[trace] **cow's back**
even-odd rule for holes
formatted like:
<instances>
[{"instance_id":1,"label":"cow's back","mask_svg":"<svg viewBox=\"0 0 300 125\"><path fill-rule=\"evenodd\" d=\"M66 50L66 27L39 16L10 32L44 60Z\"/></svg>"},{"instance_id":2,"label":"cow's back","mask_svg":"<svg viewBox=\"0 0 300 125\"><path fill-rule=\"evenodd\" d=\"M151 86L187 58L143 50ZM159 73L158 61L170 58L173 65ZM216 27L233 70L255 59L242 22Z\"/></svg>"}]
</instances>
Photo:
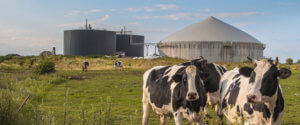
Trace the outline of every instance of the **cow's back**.
<instances>
[{"instance_id":1,"label":"cow's back","mask_svg":"<svg viewBox=\"0 0 300 125\"><path fill-rule=\"evenodd\" d=\"M153 68L149 70L148 70L144 73L143 80L143 93L145 98L147 98L147 99L154 110L157 114L166 115L170 114L171 111L172 113L171 100L171 90L172 80L170 79L172 75L168 74L175 68L172 66L157 66Z\"/></svg>"}]
</instances>

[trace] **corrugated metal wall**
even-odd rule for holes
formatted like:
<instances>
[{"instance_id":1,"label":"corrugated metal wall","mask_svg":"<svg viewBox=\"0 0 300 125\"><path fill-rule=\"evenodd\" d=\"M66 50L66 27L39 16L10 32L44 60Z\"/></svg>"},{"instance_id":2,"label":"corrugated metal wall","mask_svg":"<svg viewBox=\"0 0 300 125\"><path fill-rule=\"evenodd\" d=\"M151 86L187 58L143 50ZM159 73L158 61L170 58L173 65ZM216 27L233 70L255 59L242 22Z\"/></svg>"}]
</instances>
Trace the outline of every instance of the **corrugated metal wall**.
<instances>
[{"instance_id":1,"label":"corrugated metal wall","mask_svg":"<svg viewBox=\"0 0 300 125\"><path fill-rule=\"evenodd\" d=\"M186 59L190 59L188 60L199 58L197 57L202 56L206 59L211 62L240 62L246 60L247 60L247 56L249 56L256 59L262 59L263 57L263 52L264 48L263 44L255 43L233 42L180 42L173 42L169 43L159 43L158 46L160 54L164 56L174 57Z\"/></svg>"}]
</instances>

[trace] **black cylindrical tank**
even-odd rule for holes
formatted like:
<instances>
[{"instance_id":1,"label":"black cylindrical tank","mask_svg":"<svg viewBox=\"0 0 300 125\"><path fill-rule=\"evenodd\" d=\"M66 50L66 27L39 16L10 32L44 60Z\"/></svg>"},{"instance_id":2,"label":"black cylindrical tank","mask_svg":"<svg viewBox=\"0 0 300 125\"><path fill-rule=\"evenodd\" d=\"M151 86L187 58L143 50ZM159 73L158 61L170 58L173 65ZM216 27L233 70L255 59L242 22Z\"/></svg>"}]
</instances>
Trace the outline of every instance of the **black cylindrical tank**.
<instances>
[{"instance_id":1,"label":"black cylindrical tank","mask_svg":"<svg viewBox=\"0 0 300 125\"><path fill-rule=\"evenodd\" d=\"M125 52L125 56L134 57L143 57L144 55L144 36L138 35L121 34L117 34L116 39L117 39L116 46L117 44L116 49L119 52Z\"/></svg>"},{"instance_id":2,"label":"black cylindrical tank","mask_svg":"<svg viewBox=\"0 0 300 125\"><path fill-rule=\"evenodd\" d=\"M64 33L64 54L67 55L76 55L80 56L95 55L114 55L116 52L116 33L112 31L100 30L65 30Z\"/></svg>"}]
</instances>

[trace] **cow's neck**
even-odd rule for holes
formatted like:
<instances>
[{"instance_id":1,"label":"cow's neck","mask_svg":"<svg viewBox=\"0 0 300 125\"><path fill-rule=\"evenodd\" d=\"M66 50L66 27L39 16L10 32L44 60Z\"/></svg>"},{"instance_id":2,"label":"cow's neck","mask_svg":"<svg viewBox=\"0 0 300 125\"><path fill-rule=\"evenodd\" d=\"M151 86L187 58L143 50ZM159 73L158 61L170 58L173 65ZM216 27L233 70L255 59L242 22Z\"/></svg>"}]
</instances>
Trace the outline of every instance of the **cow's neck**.
<instances>
[{"instance_id":1,"label":"cow's neck","mask_svg":"<svg viewBox=\"0 0 300 125\"><path fill-rule=\"evenodd\" d=\"M277 88L277 90L273 96L271 97L270 98L267 102L263 103L266 105L267 105L268 109L269 108L271 115L271 117L274 112L274 110L276 106L277 95L279 90Z\"/></svg>"}]
</instances>

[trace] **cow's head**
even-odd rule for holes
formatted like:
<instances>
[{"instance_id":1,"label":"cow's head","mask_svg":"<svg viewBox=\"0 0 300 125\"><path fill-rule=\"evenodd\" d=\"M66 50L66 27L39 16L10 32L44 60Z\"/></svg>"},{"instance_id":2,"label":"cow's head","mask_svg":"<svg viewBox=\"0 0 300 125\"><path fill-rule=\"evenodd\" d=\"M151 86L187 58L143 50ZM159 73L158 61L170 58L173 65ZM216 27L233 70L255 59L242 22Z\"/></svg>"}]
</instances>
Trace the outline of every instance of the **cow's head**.
<instances>
[{"instance_id":1,"label":"cow's head","mask_svg":"<svg viewBox=\"0 0 300 125\"><path fill-rule=\"evenodd\" d=\"M198 99L199 99L199 94L197 90L199 89L199 83L201 82L199 74L197 69L194 65L190 65L186 67L184 71L178 72L172 77L172 80L177 83L180 84L182 84L186 93L185 97L187 101L194 101Z\"/></svg>"},{"instance_id":2,"label":"cow's head","mask_svg":"<svg viewBox=\"0 0 300 125\"><path fill-rule=\"evenodd\" d=\"M275 61L268 59L256 60L248 57L248 59L254 63L254 69L248 67L244 67L239 70L240 74L244 76L249 77L249 92L247 95L248 102L256 103L269 102L274 101L275 98L279 87L278 77L284 79L288 78L291 74L290 70L285 68L281 68L281 69L277 68L278 61L277 57Z\"/></svg>"}]
</instances>

